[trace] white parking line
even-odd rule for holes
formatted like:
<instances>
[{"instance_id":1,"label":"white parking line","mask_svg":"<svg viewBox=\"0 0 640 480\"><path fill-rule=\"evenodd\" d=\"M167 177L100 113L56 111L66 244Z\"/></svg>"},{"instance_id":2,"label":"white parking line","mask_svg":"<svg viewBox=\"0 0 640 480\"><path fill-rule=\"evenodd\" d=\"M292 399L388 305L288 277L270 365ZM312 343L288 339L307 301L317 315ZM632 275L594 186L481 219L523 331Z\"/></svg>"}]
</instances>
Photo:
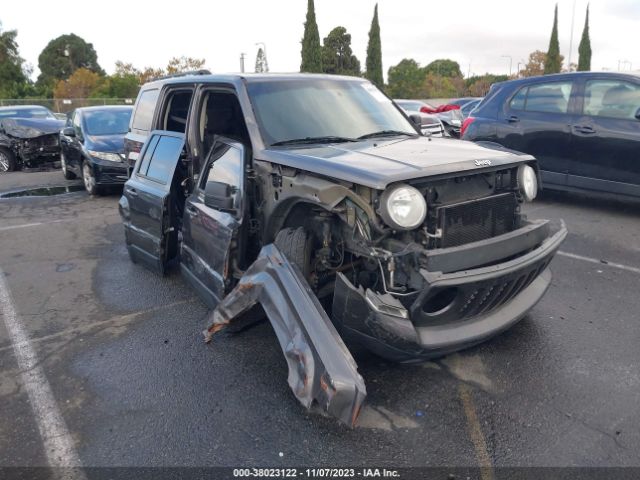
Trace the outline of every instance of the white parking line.
<instances>
[{"instance_id":1,"label":"white parking line","mask_svg":"<svg viewBox=\"0 0 640 480\"><path fill-rule=\"evenodd\" d=\"M81 463L72 438L55 400L48 381L38 361L37 355L17 314L3 273L0 269L0 308L14 351L20 371L22 384L28 396L39 430L48 462L51 467L81 467ZM75 472L74 478L83 478L81 472Z\"/></svg>"},{"instance_id":2,"label":"white parking line","mask_svg":"<svg viewBox=\"0 0 640 480\"><path fill-rule=\"evenodd\" d=\"M65 219L57 220L46 222L41 222L22 224L8 226L4 227L0 227L0 231L3 231L16 229L23 228L32 227L50 224L63 222L68 221L75 220L75 218L73 219Z\"/></svg>"},{"instance_id":3,"label":"white parking line","mask_svg":"<svg viewBox=\"0 0 640 480\"><path fill-rule=\"evenodd\" d=\"M558 251L557 254L562 256L604 266L606 266L623 270L638 274L640 274L640 268L630 266L601 260L594 258L579 255L563 251Z\"/></svg>"}]
</instances>

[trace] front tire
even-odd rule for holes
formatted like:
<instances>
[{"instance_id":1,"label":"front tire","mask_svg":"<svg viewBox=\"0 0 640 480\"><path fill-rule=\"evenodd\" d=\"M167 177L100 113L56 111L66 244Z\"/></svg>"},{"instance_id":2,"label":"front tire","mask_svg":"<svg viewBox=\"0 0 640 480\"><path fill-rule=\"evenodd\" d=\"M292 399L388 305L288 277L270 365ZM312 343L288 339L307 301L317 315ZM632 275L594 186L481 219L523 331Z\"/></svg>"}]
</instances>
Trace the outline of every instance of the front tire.
<instances>
[{"instance_id":1,"label":"front tire","mask_svg":"<svg viewBox=\"0 0 640 480\"><path fill-rule=\"evenodd\" d=\"M63 175L65 179L70 180L76 178L76 174L70 171L68 168L67 164L66 159L63 152L61 152L60 155L61 168Z\"/></svg>"},{"instance_id":2,"label":"front tire","mask_svg":"<svg viewBox=\"0 0 640 480\"><path fill-rule=\"evenodd\" d=\"M279 231L275 239L274 243L278 248L290 261L298 266L307 280L310 279L312 271L313 236L309 235L303 226L296 228L285 228Z\"/></svg>"},{"instance_id":3,"label":"front tire","mask_svg":"<svg viewBox=\"0 0 640 480\"><path fill-rule=\"evenodd\" d=\"M100 194L98 185L97 185L95 176L91 167L87 161L84 161L82 165L83 180L86 191L91 195L98 195Z\"/></svg>"},{"instance_id":4,"label":"front tire","mask_svg":"<svg viewBox=\"0 0 640 480\"><path fill-rule=\"evenodd\" d=\"M0 147L0 172L7 172L16 170L17 164L15 155L12 151L4 147Z\"/></svg>"}]
</instances>

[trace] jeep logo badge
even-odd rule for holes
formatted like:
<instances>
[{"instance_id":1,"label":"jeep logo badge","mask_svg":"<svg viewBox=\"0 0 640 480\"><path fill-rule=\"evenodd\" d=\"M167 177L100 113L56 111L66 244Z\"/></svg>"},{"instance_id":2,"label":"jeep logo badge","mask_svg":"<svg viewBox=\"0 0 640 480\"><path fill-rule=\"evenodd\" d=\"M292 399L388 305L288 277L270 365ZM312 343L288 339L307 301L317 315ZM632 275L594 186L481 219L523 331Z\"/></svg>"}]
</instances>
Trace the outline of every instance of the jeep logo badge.
<instances>
[{"instance_id":1,"label":"jeep logo badge","mask_svg":"<svg viewBox=\"0 0 640 480\"><path fill-rule=\"evenodd\" d=\"M491 160L475 160L475 165L479 167L482 166L491 166Z\"/></svg>"}]
</instances>

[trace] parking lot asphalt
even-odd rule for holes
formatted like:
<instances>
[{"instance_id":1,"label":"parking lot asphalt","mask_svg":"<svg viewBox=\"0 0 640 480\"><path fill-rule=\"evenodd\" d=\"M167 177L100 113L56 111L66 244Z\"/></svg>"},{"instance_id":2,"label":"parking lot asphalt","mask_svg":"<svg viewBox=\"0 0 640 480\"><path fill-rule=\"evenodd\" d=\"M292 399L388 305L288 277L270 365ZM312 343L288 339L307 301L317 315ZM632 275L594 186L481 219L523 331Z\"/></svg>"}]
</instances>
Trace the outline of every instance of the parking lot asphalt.
<instances>
[{"instance_id":1,"label":"parking lot asphalt","mask_svg":"<svg viewBox=\"0 0 640 480\"><path fill-rule=\"evenodd\" d=\"M505 333L477 347L422 365L400 367L357 349L355 357L367 386L367 402L356 428L350 429L300 406L288 388L286 364L268 321L240 333L220 335L210 345L202 342L208 311L175 271L163 278L129 262L117 209L118 193L96 198L79 192L49 197L0 199L0 267L15 315L34 353L29 370L41 372L50 388L52 407L60 412L72 448L85 466L479 466L640 466L640 301L640 207L572 195L546 195L527 208L531 218L564 218L571 233L552 265L554 281L546 296L523 321ZM5 308L0 328L0 466L30 466L51 464L51 443L43 440L42 412L38 413L16 342ZM0 192L30 186L73 184L56 171L1 174Z\"/></svg>"}]
</instances>

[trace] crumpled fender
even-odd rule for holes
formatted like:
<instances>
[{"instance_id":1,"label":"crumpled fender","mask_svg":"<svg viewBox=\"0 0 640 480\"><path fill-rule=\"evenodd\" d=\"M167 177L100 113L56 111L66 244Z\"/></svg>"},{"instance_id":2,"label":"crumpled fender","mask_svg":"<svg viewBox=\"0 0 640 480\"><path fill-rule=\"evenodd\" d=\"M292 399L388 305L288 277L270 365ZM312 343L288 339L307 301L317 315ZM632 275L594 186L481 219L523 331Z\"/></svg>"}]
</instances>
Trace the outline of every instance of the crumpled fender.
<instances>
[{"instance_id":1,"label":"crumpled fender","mask_svg":"<svg viewBox=\"0 0 640 480\"><path fill-rule=\"evenodd\" d=\"M213 335L246 312L257 303L261 305L273 327L288 365L288 382L297 399L308 409L315 403L326 412L350 426L354 426L366 395L366 387L352 356L299 269L288 261L274 244L264 246L254 263L249 267L236 286L223 300L211 314L211 326L203 332L208 343Z\"/></svg>"}]
</instances>

